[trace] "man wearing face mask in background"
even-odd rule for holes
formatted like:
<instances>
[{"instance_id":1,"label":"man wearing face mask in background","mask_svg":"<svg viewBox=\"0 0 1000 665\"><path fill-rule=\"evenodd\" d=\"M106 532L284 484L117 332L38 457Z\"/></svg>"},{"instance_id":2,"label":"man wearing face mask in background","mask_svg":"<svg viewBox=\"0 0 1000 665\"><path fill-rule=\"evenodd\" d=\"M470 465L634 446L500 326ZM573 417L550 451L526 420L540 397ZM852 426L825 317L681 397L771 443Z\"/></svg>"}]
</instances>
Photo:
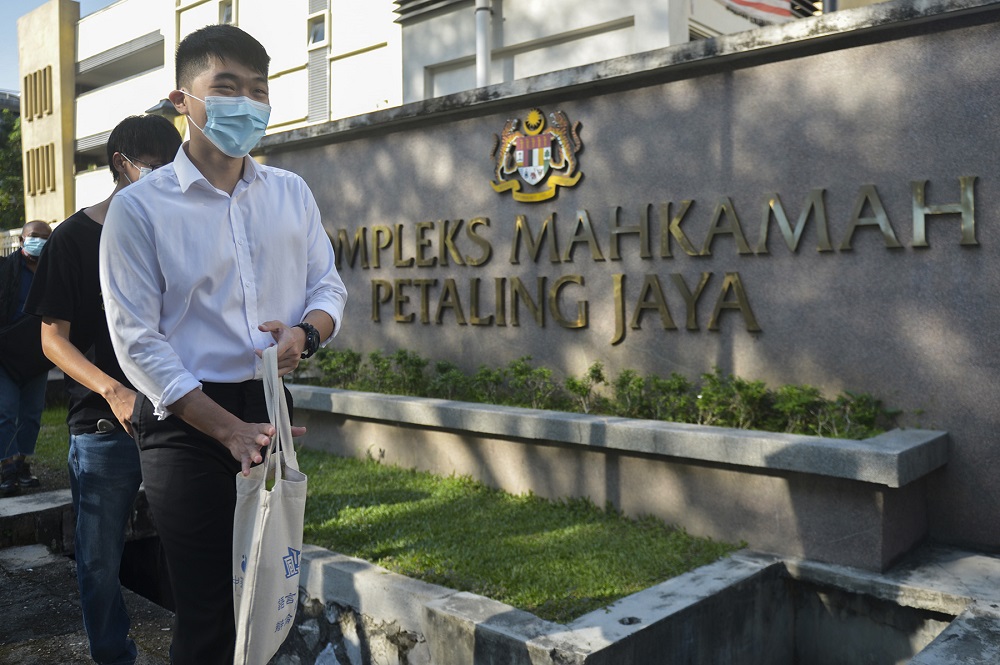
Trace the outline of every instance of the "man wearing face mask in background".
<instances>
[{"instance_id":1,"label":"man wearing face mask in background","mask_svg":"<svg viewBox=\"0 0 1000 665\"><path fill-rule=\"evenodd\" d=\"M235 643L232 563L236 473L247 473L276 431L268 422L260 358L263 348L277 344L279 372L285 375L339 331L346 295L314 198L303 180L291 172L260 165L247 155L263 135L269 117L268 54L254 38L232 25L212 25L189 34L176 51L177 88L168 95L178 113L188 116L189 136L173 162L120 193L111 203L100 248L101 284L114 346L124 372L138 390L132 421L140 451L145 491L166 556L176 609L171 663L189 665L231 665Z\"/></svg>"},{"instance_id":2,"label":"man wearing face mask in background","mask_svg":"<svg viewBox=\"0 0 1000 665\"><path fill-rule=\"evenodd\" d=\"M41 339L44 353L63 371L68 399L67 423L70 435L68 465L76 519L75 555L82 614L93 660L102 665L133 665L137 655L136 645L128 636L130 621L118 580L127 525L142 478L138 450L131 436L131 416L136 394L122 372L112 347L101 295L98 264L99 244L109 204L122 190L174 159L182 140L174 126L162 116L128 116L110 132L107 147L108 164L115 186L106 200L75 213L56 228L39 263L25 310L42 317Z\"/></svg>"},{"instance_id":3,"label":"man wearing face mask in background","mask_svg":"<svg viewBox=\"0 0 1000 665\"><path fill-rule=\"evenodd\" d=\"M24 307L42 249L51 232L49 225L42 221L30 221L22 228L18 250L3 259L0 265L0 496L6 497L19 493L22 488L39 486L39 479L32 475L27 457L34 454L45 397L48 371L51 365L41 353L38 318L25 314Z\"/></svg>"}]
</instances>

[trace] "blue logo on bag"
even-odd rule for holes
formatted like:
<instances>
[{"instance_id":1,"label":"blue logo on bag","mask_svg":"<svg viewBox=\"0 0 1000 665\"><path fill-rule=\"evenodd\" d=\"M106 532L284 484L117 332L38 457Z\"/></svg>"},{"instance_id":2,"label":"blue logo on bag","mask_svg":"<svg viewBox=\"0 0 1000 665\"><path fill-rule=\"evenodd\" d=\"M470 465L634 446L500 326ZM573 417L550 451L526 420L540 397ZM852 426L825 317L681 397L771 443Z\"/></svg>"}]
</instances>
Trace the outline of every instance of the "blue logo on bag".
<instances>
[{"instance_id":1,"label":"blue logo on bag","mask_svg":"<svg viewBox=\"0 0 1000 665\"><path fill-rule=\"evenodd\" d=\"M246 573L247 562L247 558L245 554L242 557L241 564L241 568L242 572Z\"/></svg>"},{"instance_id":2,"label":"blue logo on bag","mask_svg":"<svg viewBox=\"0 0 1000 665\"><path fill-rule=\"evenodd\" d=\"M285 567L286 579L299 574L300 554L300 550L289 547L288 550L288 555L282 558Z\"/></svg>"}]
</instances>

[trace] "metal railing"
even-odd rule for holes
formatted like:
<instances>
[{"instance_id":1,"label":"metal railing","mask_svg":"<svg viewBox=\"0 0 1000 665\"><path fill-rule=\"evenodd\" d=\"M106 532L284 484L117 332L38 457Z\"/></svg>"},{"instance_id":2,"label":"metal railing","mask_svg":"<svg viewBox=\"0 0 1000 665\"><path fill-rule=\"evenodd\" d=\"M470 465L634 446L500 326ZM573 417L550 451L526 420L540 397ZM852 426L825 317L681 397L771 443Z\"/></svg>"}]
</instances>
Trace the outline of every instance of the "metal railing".
<instances>
[{"instance_id":1,"label":"metal railing","mask_svg":"<svg viewBox=\"0 0 1000 665\"><path fill-rule=\"evenodd\" d=\"M19 240L21 233L21 229L14 229L12 230L0 231L0 256L7 256L13 253L19 246Z\"/></svg>"}]
</instances>

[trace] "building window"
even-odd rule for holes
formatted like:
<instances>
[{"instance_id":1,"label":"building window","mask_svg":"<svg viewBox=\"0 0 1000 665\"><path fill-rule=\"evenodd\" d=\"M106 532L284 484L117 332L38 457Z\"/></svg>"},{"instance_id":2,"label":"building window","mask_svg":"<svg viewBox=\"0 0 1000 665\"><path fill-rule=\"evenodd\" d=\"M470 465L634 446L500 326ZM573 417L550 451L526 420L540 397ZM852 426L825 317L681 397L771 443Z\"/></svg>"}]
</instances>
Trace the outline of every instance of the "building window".
<instances>
[{"instance_id":1,"label":"building window","mask_svg":"<svg viewBox=\"0 0 1000 665\"><path fill-rule=\"evenodd\" d=\"M233 24L233 4L232 0L221 0L219 8L219 24Z\"/></svg>"},{"instance_id":2,"label":"building window","mask_svg":"<svg viewBox=\"0 0 1000 665\"><path fill-rule=\"evenodd\" d=\"M56 187L55 168L55 144L50 144L26 151L27 161L26 165L27 189L29 195L34 196L45 193L55 191Z\"/></svg>"},{"instance_id":3,"label":"building window","mask_svg":"<svg viewBox=\"0 0 1000 665\"><path fill-rule=\"evenodd\" d=\"M326 24L324 15L320 15L308 18L308 44L310 47L319 45L326 42L325 28Z\"/></svg>"},{"instance_id":4,"label":"building window","mask_svg":"<svg viewBox=\"0 0 1000 665\"><path fill-rule=\"evenodd\" d=\"M52 70L51 65L24 76L23 85L23 104L24 108L23 117L29 122L44 115L49 115L53 113L52 76Z\"/></svg>"}]
</instances>

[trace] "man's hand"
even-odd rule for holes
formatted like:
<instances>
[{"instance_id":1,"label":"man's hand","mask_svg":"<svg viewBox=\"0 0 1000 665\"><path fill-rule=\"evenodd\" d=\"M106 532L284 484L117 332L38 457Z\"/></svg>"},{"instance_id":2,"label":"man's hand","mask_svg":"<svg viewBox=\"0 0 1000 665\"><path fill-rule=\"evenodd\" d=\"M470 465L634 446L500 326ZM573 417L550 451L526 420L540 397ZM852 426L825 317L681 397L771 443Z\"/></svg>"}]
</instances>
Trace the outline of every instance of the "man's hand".
<instances>
[{"instance_id":1,"label":"man's hand","mask_svg":"<svg viewBox=\"0 0 1000 665\"><path fill-rule=\"evenodd\" d=\"M269 332L273 337L278 348L278 368L279 376L283 376L297 368L307 343L306 334L302 328L296 327L290 327L283 322L274 320L259 325L259 330L263 332ZM335 328L335 323L329 314L321 310L310 310L302 320L316 328L321 342L328 339L333 335ZM255 349L257 356L262 357L263 349Z\"/></svg>"},{"instance_id":2,"label":"man's hand","mask_svg":"<svg viewBox=\"0 0 1000 665\"><path fill-rule=\"evenodd\" d=\"M269 445L275 433L275 427L268 423L246 423L220 406L199 388L191 391L179 400L168 406L172 413L200 431L222 443L230 452L233 458L240 462L243 476L249 476L251 465L263 462L263 448ZM303 435L307 429L303 427L291 427L293 437Z\"/></svg>"},{"instance_id":3,"label":"man's hand","mask_svg":"<svg viewBox=\"0 0 1000 665\"><path fill-rule=\"evenodd\" d=\"M41 340L44 353L65 374L92 391L101 395L107 401L114 415L130 436L134 437L131 419L136 396L135 392L104 372L90 361L70 340L71 325L69 321L47 317L42 317Z\"/></svg>"},{"instance_id":4,"label":"man's hand","mask_svg":"<svg viewBox=\"0 0 1000 665\"><path fill-rule=\"evenodd\" d=\"M239 425L230 430L229 434L221 441L230 452L234 459L241 463L242 473L245 477L249 475L252 464L260 464L263 460L262 448L268 446L275 433L275 429L271 424L247 423L240 421Z\"/></svg>"},{"instance_id":5,"label":"man's hand","mask_svg":"<svg viewBox=\"0 0 1000 665\"><path fill-rule=\"evenodd\" d=\"M233 431L224 443L235 459L241 462L242 474L248 477L252 464L262 464L265 447L271 444L271 439L275 434L275 428L269 424L260 424L244 423L237 430ZM304 435L306 431L305 427L291 426L292 436L296 437Z\"/></svg>"},{"instance_id":6,"label":"man's hand","mask_svg":"<svg viewBox=\"0 0 1000 665\"><path fill-rule=\"evenodd\" d=\"M297 368L306 343L305 332L300 328L293 328L280 321L267 321L257 327L263 332L270 332L278 348L277 359L279 377L283 376ZM262 357L263 349L256 349L255 352L258 357Z\"/></svg>"},{"instance_id":7,"label":"man's hand","mask_svg":"<svg viewBox=\"0 0 1000 665\"><path fill-rule=\"evenodd\" d=\"M130 436L134 438L134 433L131 419L133 412L137 393L121 384L117 384L106 397L106 399L116 418Z\"/></svg>"}]
</instances>

